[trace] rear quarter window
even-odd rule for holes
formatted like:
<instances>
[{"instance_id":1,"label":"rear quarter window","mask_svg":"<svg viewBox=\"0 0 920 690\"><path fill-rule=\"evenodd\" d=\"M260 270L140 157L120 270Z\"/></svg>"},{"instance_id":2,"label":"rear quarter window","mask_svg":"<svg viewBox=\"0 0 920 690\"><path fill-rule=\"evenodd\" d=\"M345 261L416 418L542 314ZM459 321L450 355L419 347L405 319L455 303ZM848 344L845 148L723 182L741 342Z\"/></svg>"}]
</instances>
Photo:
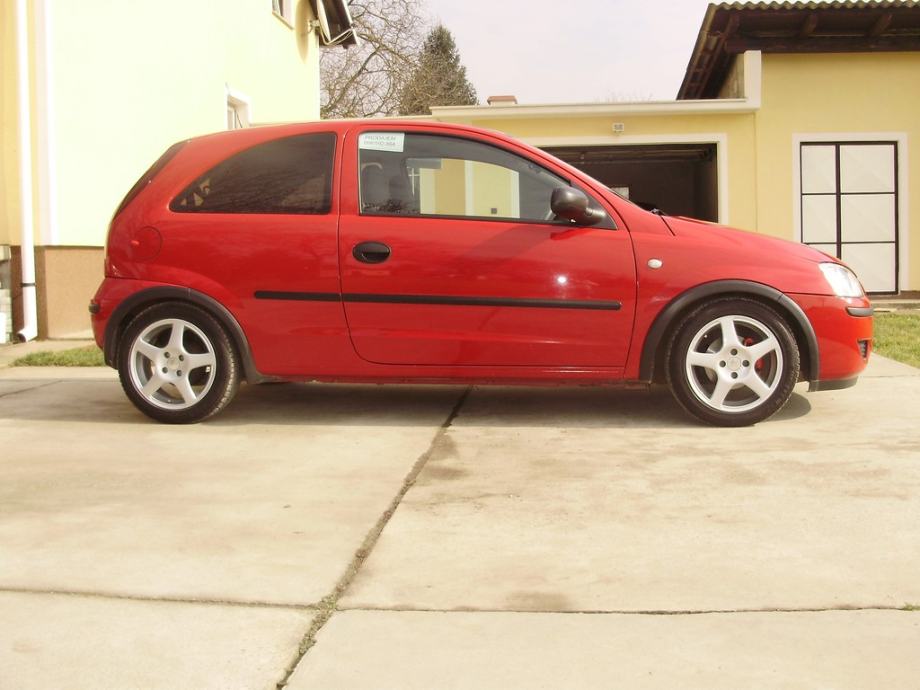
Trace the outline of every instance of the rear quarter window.
<instances>
[{"instance_id":1,"label":"rear quarter window","mask_svg":"<svg viewBox=\"0 0 920 690\"><path fill-rule=\"evenodd\" d=\"M336 139L333 133L317 133L282 138L261 144L234 154L202 175L171 201L170 208L174 212L197 213L268 214L324 214L329 212L331 201L333 162Z\"/></svg>"},{"instance_id":2,"label":"rear quarter window","mask_svg":"<svg viewBox=\"0 0 920 690\"><path fill-rule=\"evenodd\" d=\"M187 140L176 143L171 146L138 180L126 195L116 210L113 217L117 217L153 180L159 173L187 142Z\"/></svg>"}]
</instances>

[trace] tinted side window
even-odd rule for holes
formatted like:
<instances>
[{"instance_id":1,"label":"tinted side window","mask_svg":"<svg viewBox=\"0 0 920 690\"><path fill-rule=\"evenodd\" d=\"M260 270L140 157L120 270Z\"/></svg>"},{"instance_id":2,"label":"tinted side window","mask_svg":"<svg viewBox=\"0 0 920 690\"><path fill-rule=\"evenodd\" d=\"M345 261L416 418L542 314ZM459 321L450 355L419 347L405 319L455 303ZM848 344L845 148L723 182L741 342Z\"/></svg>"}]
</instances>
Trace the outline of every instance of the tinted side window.
<instances>
[{"instance_id":1,"label":"tinted side window","mask_svg":"<svg viewBox=\"0 0 920 690\"><path fill-rule=\"evenodd\" d=\"M288 137L261 144L233 155L204 174L172 201L170 210L182 212L265 214L325 214L330 210L335 136L332 132Z\"/></svg>"},{"instance_id":2,"label":"tinted side window","mask_svg":"<svg viewBox=\"0 0 920 690\"><path fill-rule=\"evenodd\" d=\"M361 213L412 215L456 216L545 222L554 220L550 205L551 190L569 183L531 161L493 146L455 137L395 132L366 132L359 138Z\"/></svg>"}]
</instances>

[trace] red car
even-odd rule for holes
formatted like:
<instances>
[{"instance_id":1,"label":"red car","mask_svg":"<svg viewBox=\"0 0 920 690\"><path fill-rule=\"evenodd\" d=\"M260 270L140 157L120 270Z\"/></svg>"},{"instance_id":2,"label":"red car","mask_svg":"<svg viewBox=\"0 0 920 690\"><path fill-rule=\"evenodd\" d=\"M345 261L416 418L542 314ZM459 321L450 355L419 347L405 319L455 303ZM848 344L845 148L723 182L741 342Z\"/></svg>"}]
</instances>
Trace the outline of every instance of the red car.
<instances>
[{"instance_id":1,"label":"red car","mask_svg":"<svg viewBox=\"0 0 920 690\"><path fill-rule=\"evenodd\" d=\"M810 381L810 391L851 386L868 361L873 311L856 276L839 261L806 246L640 209L583 173L541 151L496 132L446 124L373 120L296 124L226 132L184 141L171 147L137 183L115 213L108 235L104 279L90 306L95 336L132 402L152 419L176 423L197 422L221 410L233 397L241 380L560 384L668 383L685 410L708 423L736 426L763 421L786 404L797 381Z\"/></svg>"}]
</instances>

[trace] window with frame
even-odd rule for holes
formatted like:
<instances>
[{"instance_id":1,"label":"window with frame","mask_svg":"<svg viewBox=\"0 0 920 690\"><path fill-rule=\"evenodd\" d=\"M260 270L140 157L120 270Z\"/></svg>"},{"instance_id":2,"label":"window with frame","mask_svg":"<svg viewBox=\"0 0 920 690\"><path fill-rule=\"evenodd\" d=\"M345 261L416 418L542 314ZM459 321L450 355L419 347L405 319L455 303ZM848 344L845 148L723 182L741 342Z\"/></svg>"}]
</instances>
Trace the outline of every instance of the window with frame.
<instances>
[{"instance_id":1,"label":"window with frame","mask_svg":"<svg viewBox=\"0 0 920 690\"><path fill-rule=\"evenodd\" d=\"M897 292L898 278L899 227L898 208L898 156L897 141L828 141L824 142L801 142L799 151L800 179L800 213L801 241L843 260L856 271L867 292Z\"/></svg>"},{"instance_id":2,"label":"window with frame","mask_svg":"<svg viewBox=\"0 0 920 690\"><path fill-rule=\"evenodd\" d=\"M249 126L249 108L246 102L228 95L226 107L227 111L227 130L243 129Z\"/></svg>"},{"instance_id":3,"label":"window with frame","mask_svg":"<svg viewBox=\"0 0 920 690\"><path fill-rule=\"evenodd\" d=\"M293 25L293 10L294 0L272 0L272 11L278 16L290 25Z\"/></svg>"},{"instance_id":4,"label":"window with frame","mask_svg":"<svg viewBox=\"0 0 920 690\"><path fill-rule=\"evenodd\" d=\"M239 152L217 165L196 180L171 202L170 209L176 212L252 214L324 214L330 212L333 166L336 137L331 133L317 133L293 136L270 141Z\"/></svg>"},{"instance_id":5,"label":"window with frame","mask_svg":"<svg viewBox=\"0 0 920 690\"><path fill-rule=\"evenodd\" d=\"M558 187L569 186L569 182L530 160L494 146L459 137L387 131L362 133L359 138L360 198L362 214L435 216L535 222L557 222L550 208L551 192ZM592 206L601 209L593 200Z\"/></svg>"}]
</instances>

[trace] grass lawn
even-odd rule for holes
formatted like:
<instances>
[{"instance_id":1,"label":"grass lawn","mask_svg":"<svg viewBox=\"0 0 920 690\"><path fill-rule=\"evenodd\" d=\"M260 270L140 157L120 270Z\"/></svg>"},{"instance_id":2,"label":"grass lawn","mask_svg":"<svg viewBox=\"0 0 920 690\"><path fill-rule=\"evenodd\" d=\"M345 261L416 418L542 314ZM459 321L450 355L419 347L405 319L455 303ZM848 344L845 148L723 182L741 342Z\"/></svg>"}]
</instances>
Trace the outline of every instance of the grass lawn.
<instances>
[{"instance_id":1,"label":"grass lawn","mask_svg":"<svg viewBox=\"0 0 920 690\"><path fill-rule=\"evenodd\" d=\"M37 352L21 357L13 362L11 366L61 366L76 367L105 366L101 350L96 345L75 348L54 352Z\"/></svg>"},{"instance_id":2,"label":"grass lawn","mask_svg":"<svg viewBox=\"0 0 920 690\"><path fill-rule=\"evenodd\" d=\"M920 313L914 312L888 312L882 313L876 312L874 319L874 350L882 355L916 367L920 367Z\"/></svg>"}]
</instances>

